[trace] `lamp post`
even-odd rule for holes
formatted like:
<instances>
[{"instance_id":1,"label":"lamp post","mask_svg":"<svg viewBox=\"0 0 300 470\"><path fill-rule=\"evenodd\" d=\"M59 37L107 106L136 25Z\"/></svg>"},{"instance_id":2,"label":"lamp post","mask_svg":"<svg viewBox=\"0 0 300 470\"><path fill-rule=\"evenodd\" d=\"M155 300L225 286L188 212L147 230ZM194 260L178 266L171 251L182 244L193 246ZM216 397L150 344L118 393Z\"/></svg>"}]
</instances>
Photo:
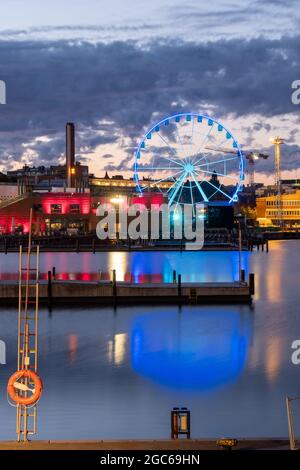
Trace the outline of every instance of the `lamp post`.
<instances>
[{"instance_id":1,"label":"lamp post","mask_svg":"<svg viewBox=\"0 0 300 470\"><path fill-rule=\"evenodd\" d=\"M276 214L277 226L281 226L283 221L282 216L282 212L281 177L281 145L285 143L283 139L279 137L276 137L270 141L275 145L275 180L276 202Z\"/></svg>"}]
</instances>

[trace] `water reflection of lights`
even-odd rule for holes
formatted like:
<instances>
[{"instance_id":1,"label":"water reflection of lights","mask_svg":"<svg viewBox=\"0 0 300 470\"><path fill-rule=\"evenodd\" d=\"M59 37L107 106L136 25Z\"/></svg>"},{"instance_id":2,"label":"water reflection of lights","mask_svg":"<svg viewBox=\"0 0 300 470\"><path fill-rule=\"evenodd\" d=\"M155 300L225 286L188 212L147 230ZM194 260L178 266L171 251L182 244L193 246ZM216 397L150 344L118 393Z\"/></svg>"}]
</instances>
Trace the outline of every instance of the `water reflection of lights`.
<instances>
[{"instance_id":1,"label":"water reflection of lights","mask_svg":"<svg viewBox=\"0 0 300 470\"><path fill-rule=\"evenodd\" d=\"M127 263L128 259L127 254L126 252L109 252L108 257L108 264L111 268L116 270L116 280L119 281L124 281L126 270Z\"/></svg>"},{"instance_id":2,"label":"water reflection of lights","mask_svg":"<svg viewBox=\"0 0 300 470\"><path fill-rule=\"evenodd\" d=\"M56 269L56 280L101 281L108 281L112 279L112 270L116 268L117 281L122 281L139 283L148 282L173 282L173 270L182 275L182 282L224 282L238 279L238 252L215 252L211 251L203 252L193 252L189 251L179 252L175 251L159 252L136 252L114 252L93 254L89 253L41 253L40 280L47 280L47 273L54 265ZM18 275L15 271L15 262L12 254L10 254L11 263L3 262L0 271L0 280L18 280ZM248 263L251 254L242 252L242 267L249 273ZM253 272L259 273L259 269L255 268Z\"/></svg>"},{"instance_id":3,"label":"water reflection of lights","mask_svg":"<svg viewBox=\"0 0 300 470\"><path fill-rule=\"evenodd\" d=\"M126 352L127 338L127 334L123 333L119 334L115 334L113 340L108 341L108 359L109 363L118 366L123 364L125 359Z\"/></svg>"},{"instance_id":4,"label":"water reflection of lights","mask_svg":"<svg viewBox=\"0 0 300 470\"><path fill-rule=\"evenodd\" d=\"M275 381L279 374L281 368L281 364L283 355L283 338L280 336L275 336L267 339L265 358L265 367L267 380L271 383Z\"/></svg>"},{"instance_id":5,"label":"water reflection of lights","mask_svg":"<svg viewBox=\"0 0 300 470\"><path fill-rule=\"evenodd\" d=\"M272 274L272 275L267 276L266 280L267 286L267 292L268 300L277 301L279 301L282 297L282 273L279 271L274 270Z\"/></svg>"},{"instance_id":6,"label":"water reflection of lights","mask_svg":"<svg viewBox=\"0 0 300 470\"><path fill-rule=\"evenodd\" d=\"M70 363L73 363L75 360L78 347L78 338L76 334L69 334L68 339L68 343L69 359Z\"/></svg>"},{"instance_id":7,"label":"water reflection of lights","mask_svg":"<svg viewBox=\"0 0 300 470\"><path fill-rule=\"evenodd\" d=\"M251 333L251 327L250 316L241 314L237 312L213 310L202 312L193 310L185 314L180 314L164 312L142 315L136 318L132 330L131 353L132 366L135 371L148 378L171 388L181 389L210 390L233 381L239 376L245 367Z\"/></svg>"},{"instance_id":8,"label":"water reflection of lights","mask_svg":"<svg viewBox=\"0 0 300 470\"><path fill-rule=\"evenodd\" d=\"M152 252L150 257L145 256L145 253L132 253L131 258L131 268L133 276L133 281L136 283L144 282L143 279L145 278L151 282L172 282L172 277L173 269L167 256L163 255L159 252Z\"/></svg>"},{"instance_id":9,"label":"water reflection of lights","mask_svg":"<svg viewBox=\"0 0 300 470\"><path fill-rule=\"evenodd\" d=\"M252 255L251 270L256 276L255 291L255 296L256 300L261 300L265 297L269 301L279 301L284 297L285 293L283 287L285 284L283 277L287 275L286 269L284 269L285 259L286 256L284 244L278 244L274 241L272 241L271 250L271 255L265 252L257 252Z\"/></svg>"}]
</instances>

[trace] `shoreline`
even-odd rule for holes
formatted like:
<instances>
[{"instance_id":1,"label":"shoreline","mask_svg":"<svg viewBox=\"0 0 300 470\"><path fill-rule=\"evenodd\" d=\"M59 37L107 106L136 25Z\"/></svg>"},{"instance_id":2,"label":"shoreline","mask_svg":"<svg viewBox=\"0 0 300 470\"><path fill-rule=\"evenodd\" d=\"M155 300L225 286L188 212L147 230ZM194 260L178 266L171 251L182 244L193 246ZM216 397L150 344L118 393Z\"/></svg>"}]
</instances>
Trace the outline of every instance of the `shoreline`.
<instances>
[{"instance_id":1,"label":"shoreline","mask_svg":"<svg viewBox=\"0 0 300 470\"><path fill-rule=\"evenodd\" d=\"M203 248L195 250L186 249L185 247L175 246L146 246L126 247L121 245L119 246L112 246L96 247L94 251L90 246L83 246L78 249L74 247L46 247L40 246L40 253L53 252L62 252L85 253L92 253L92 254L104 252L132 252L155 251L159 252L168 251L180 252L191 251L239 251L239 247L235 246L220 245L216 246L204 246ZM0 249L0 253L4 254L15 253L19 253L19 247L17 248L8 248L8 250ZM23 253L27 253L27 248L23 246ZM249 251L247 248L243 247L242 251Z\"/></svg>"}]
</instances>

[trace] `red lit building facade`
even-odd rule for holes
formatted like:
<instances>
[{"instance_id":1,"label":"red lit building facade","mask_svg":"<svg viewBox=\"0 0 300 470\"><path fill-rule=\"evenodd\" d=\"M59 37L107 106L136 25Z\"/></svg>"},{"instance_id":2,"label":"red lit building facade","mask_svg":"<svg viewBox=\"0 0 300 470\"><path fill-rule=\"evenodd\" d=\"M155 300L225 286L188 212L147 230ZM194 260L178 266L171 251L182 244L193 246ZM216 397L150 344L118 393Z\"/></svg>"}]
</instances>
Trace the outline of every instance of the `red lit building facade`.
<instances>
[{"instance_id":1,"label":"red lit building facade","mask_svg":"<svg viewBox=\"0 0 300 470\"><path fill-rule=\"evenodd\" d=\"M6 205L0 208L0 234L27 233L29 229L29 221L30 209L33 208L33 232L37 234L48 234L58 231L64 231L85 232L89 231L89 219L91 211L91 198L89 193L48 193L42 194L36 193L32 193Z\"/></svg>"},{"instance_id":2,"label":"red lit building facade","mask_svg":"<svg viewBox=\"0 0 300 470\"><path fill-rule=\"evenodd\" d=\"M99 219L96 215L96 211L99 204L112 204L117 210L121 207L125 208L130 204L143 204L150 209L151 204L158 205L162 204L164 200L162 195L155 193L140 197L136 195L135 191L131 191L131 194L122 192L115 186L113 191L107 191L103 194L95 195L89 192L82 192L78 193L68 192L32 193L17 198L16 200L0 206L0 235L20 233L26 234L29 230L29 221L30 209L33 208L33 224L32 231L37 235L66 234L85 234L95 231Z\"/></svg>"}]
</instances>

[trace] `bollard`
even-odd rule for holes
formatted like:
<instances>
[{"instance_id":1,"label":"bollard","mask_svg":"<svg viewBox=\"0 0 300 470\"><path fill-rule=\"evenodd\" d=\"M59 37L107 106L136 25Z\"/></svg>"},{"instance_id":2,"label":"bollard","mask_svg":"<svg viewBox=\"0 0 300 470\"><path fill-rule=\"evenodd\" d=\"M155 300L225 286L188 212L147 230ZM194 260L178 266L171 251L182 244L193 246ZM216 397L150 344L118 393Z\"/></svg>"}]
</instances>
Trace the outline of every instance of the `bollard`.
<instances>
[{"instance_id":1,"label":"bollard","mask_svg":"<svg viewBox=\"0 0 300 470\"><path fill-rule=\"evenodd\" d=\"M171 412L171 438L174 439L178 439L180 435L186 436L187 439L190 439L190 411L185 407L177 408L179 407L174 407L172 411Z\"/></svg>"},{"instance_id":2,"label":"bollard","mask_svg":"<svg viewBox=\"0 0 300 470\"><path fill-rule=\"evenodd\" d=\"M182 292L181 285L181 274L178 274L178 293L179 301L181 301Z\"/></svg>"},{"instance_id":3,"label":"bollard","mask_svg":"<svg viewBox=\"0 0 300 470\"><path fill-rule=\"evenodd\" d=\"M254 295L255 293L255 277L254 273L250 273L249 276L249 287L250 295Z\"/></svg>"},{"instance_id":4,"label":"bollard","mask_svg":"<svg viewBox=\"0 0 300 470\"><path fill-rule=\"evenodd\" d=\"M7 240L5 237L4 242L4 251L6 255L7 253Z\"/></svg>"},{"instance_id":5,"label":"bollard","mask_svg":"<svg viewBox=\"0 0 300 470\"><path fill-rule=\"evenodd\" d=\"M56 268L54 267L52 267L52 275L53 279L55 279L56 273Z\"/></svg>"},{"instance_id":6,"label":"bollard","mask_svg":"<svg viewBox=\"0 0 300 470\"><path fill-rule=\"evenodd\" d=\"M176 282L176 270L173 270L173 284L176 284L177 280Z\"/></svg>"},{"instance_id":7,"label":"bollard","mask_svg":"<svg viewBox=\"0 0 300 470\"><path fill-rule=\"evenodd\" d=\"M269 241L267 237L266 242L266 251L268 254L269 250Z\"/></svg>"},{"instance_id":8,"label":"bollard","mask_svg":"<svg viewBox=\"0 0 300 470\"><path fill-rule=\"evenodd\" d=\"M241 282L245 282L245 269L241 269L240 274L240 280Z\"/></svg>"},{"instance_id":9,"label":"bollard","mask_svg":"<svg viewBox=\"0 0 300 470\"><path fill-rule=\"evenodd\" d=\"M95 240L93 237L92 242L92 251L94 255L95 253Z\"/></svg>"},{"instance_id":10,"label":"bollard","mask_svg":"<svg viewBox=\"0 0 300 470\"><path fill-rule=\"evenodd\" d=\"M112 272L113 275L112 284L113 295L114 305L116 305L117 296L117 292L116 275L116 271L115 268Z\"/></svg>"},{"instance_id":11,"label":"bollard","mask_svg":"<svg viewBox=\"0 0 300 470\"><path fill-rule=\"evenodd\" d=\"M48 304L48 308L50 312L52 309L52 286L51 271L48 271L48 283L47 290Z\"/></svg>"},{"instance_id":12,"label":"bollard","mask_svg":"<svg viewBox=\"0 0 300 470\"><path fill-rule=\"evenodd\" d=\"M76 251L78 254L79 250L79 239L77 239L76 242Z\"/></svg>"}]
</instances>

